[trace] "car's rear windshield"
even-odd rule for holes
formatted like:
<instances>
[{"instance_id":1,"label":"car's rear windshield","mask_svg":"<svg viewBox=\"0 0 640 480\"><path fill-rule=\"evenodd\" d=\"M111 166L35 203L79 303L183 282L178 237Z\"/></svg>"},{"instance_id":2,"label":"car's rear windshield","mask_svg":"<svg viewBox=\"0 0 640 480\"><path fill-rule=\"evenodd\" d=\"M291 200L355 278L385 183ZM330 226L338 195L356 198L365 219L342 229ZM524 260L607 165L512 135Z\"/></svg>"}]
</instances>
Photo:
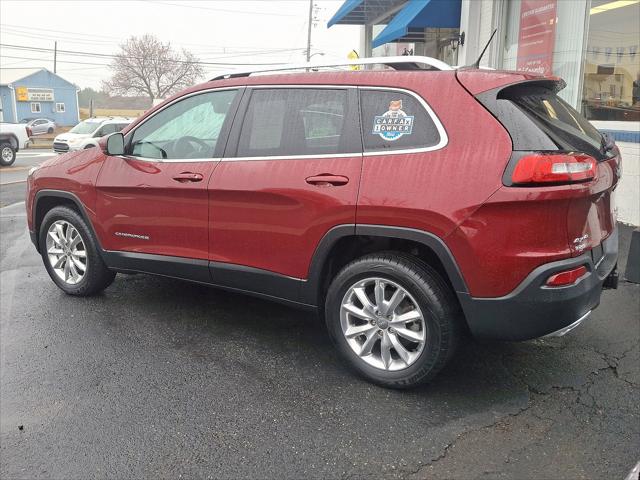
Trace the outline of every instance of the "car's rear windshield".
<instances>
[{"instance_id":1,"label":"car's rear windshield","mask_svg":"<svg viewBox=\"0 0 640 480\"><path fill-rule=\"evenodd\" d=\"M102 122L98 121L83 121L71 129L69 133L84 134L91 134L100 126Z\"/></svg>"},{"instance_id":2,"label":"car's rear windshield","mask_svg":"<svg viewBox=\"0 0 640 480\"><path fill-rule=\"evenodd\" d=\"M511 100L530 118L534 121L547 136L557 145L559 149L581 151L599 157L603 156L603 138L600 132L570 105L559 97L554 91L547 88L527 86L507 88L500 94L498 98Z\"/></svg>"}]
</instances>

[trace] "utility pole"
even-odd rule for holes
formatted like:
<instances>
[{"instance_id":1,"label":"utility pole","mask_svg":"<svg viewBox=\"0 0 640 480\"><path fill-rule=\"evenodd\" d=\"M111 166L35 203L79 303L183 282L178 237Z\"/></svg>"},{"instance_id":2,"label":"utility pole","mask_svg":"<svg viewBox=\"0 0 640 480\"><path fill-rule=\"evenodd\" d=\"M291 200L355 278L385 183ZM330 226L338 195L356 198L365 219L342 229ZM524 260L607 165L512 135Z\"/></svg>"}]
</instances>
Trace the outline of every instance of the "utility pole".
<instances>
[{"instance_id":1,"label":"utility pole","mask_svg":"<svg viewBox=\"0 0 640 480\"><path fill-rule=\"evenodd\" d=\"M313 18L313 0L309 0L309 5L308 24L307 41L306 60L308 64L310 62L311 54L311 38Z\"/></svg>"},{"instance_id":2,"label":"utility pole","mask_svg":"<svg viewBox=\"0 0 640 480\"><path fill-rule=\"evenodd\" d=\"M56 73L57 69L57 41L55 41L54 44L54 59L53 68L53 72Z\"/></svg>"}]
</instances>

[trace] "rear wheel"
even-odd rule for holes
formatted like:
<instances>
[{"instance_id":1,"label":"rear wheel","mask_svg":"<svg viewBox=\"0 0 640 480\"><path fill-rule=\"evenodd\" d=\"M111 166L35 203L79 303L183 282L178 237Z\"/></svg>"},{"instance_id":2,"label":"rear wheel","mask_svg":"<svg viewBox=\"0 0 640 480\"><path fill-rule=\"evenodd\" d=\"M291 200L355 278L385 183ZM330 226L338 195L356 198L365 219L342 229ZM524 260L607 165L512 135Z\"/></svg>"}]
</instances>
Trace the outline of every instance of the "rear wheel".
<instances>
[{"instance_id":1,"label":"rear wheel","mask_svg":"<svg viewBox=\"0 0 640 480\"><path fill-rule=\"evenodd\" d=\"M69 295L88 296L98 293L108 287L113 281L116 274L107 268L99 254L97 245L87 224L79 214L71 208L61 206L54 208L47 213L42 223L40 230L39 242L41 254L48 273L57 286Z\"/></svg>"},{"instance_id":2,"label":"rear wheel","mask_svg":"<svg viewBox=\"0 0 640 480\"><path fill-rule=\"evenodd\" d=\"M440 371L452 355L460 335L461 316L458 304L450 289L434 269L413 257L401 253L392 252L366 256L347 265L334 279L328 291L325 307L326 324L331 337L348 364L364 377L382 386L394 388L407 388L429 381Z\"/></svg>"},{"instance_id":3,"label":"rear wheel","mask_svg":"<svg viewBox=\"0 0 640 480\"><path fill-rule=\"evenodd\" d=\"M48 134L50 134L54 132L54 129L51 127L49 127L49 129L47 131Z\"/></svg>"},{"instance_id":4,"label":"rear wheel","mask_svg":"<svg viewBox=\"0 0 640 480\"><path fill-rule=\"evenodd\" d=\"M7 143L2 143L0 146L0 166L8 166L12 165L15 161L16 157L16 150L11 144Z\"/></svg>"}]
</instances>

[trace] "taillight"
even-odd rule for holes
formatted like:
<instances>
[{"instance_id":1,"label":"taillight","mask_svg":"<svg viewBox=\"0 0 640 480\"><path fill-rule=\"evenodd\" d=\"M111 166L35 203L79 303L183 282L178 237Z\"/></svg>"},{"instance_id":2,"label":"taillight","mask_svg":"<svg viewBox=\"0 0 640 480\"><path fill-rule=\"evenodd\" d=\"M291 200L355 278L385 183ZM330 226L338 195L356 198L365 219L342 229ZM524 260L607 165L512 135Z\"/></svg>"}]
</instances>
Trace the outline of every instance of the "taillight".
<instances>
[{"instance_id":1,"label":"taillight","mask_svg":"<svg viewBox=\"0 0 640 480\"><path fill-rule=\"evenodd\" d=\"M546 285L552 287L557 287L571 285L573 284L587 273L587 269L585 266L581 266L570 270L563 271L550 276L546 281Z\"/></svg>"},{"instance_id":2,"label":"taillight","mask_svg":"<svg viewBox=\"0 0 640 480\"><path fill-rule=\"evenodd\" d=\"M33 135L32 130L30 127L26 127L27 135L29 137L31 137Z\"/></svg>"},{"instance_id":3,"label":"taillight","mask_svg":"<svg viewBox=\"0 0 640 480\"><path fill-rule=\"evenodd\" d=\"M512 173L512 183L518 185L555 183L556 184L579 182L587 181L595 178L596 173L597 163L595 159L587 155L581 154L553 154L536 153L526 155L519 159Z\"/></svg>"}]
</instances>

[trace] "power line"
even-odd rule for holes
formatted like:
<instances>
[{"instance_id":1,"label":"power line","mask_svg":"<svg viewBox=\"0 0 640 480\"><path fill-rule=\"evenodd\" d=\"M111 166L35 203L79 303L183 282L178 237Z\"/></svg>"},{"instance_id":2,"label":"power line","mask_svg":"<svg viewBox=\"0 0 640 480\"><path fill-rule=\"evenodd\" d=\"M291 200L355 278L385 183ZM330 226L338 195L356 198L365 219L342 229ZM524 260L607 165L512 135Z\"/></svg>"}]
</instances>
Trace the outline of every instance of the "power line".
<instances>
[{"instance_id":1,"label":"power line","mask_svg":"<svg viewBox=\"0 0 640 480\"><path fill-rule=\"evenodd\" d=\"M84 65L92 65L104 67L108 67L109 64L98 63L86 62L72 61L68 60L57 60L58 63L64 63ZM43 59L45 58L29 58L14 56L6 55L2 54L0 57L1 58L19 59L37 61L50 62L52 58Z\"/></svg>"},{"instance_id":2,"label":"power line","mask_svg":"<svg viewBox=\"0 0 640 480\"><path fill-rule=\"evenodd\" d=\"M228 62L214 62L196 61L174 60L168 60L174 63L187 64L194 64L214 66L236 66L257 65L270 66L283 64L283 62L257 63L253 62L242 63ZM67 50L58 50L58 54L99 58L112 59L120 58L122 55L105 54ZM0 43L0 47L19 50L43 52L53 52L54 49L42 47L29 47L17 45ZM126 58L142 60L143 57L127 56Z\"/></svg>"},{"instance_id":3,"label":"power line","mask_svg":"<svg viewBox=\"0 0 640 480\"><path fill-rule=\"evenodd\" d=\"M287 47L266 49L244 50L234 51L235 47L219 47L214 51L210 49L205 51L194 50L190 52L200 56L212 54L241 56L258 55L266 55L292 52L300 49L303 47L295 48ZM65 37L56 35L49 36L49 38L70 44L87 45L94 45L97 43L101 43L105 45L113 46L114 41L100 40L83 40L69 39ZM43 40L42 35L33 34L11 29L7 32L7 27L3 27L3 31L9 35L26 38ZM214 57L209 59L224 58L226 57ZM180 44L174 44L180 48Z\"/></svg>"},{"instance_id":4,"label":"power line","mask_svg":"<svg viewBox=\"0 0 640 480\"><path fill-rule=\"evenodd\" d=\"M218 12L233 13L253 15L275 16L284 17L298 17L298 15L293 14L289 14L270 12L263 12L247 11L227 9L206 7L191 5L184 3L178 4L169 2L153 0L140 0L149 3L153 3L158 5L171 6L177 6L182 8L186 7L187 8L214 11Z\"/></svg>"},{"instance_id":5,"label":"power line","mask_svg":"<svg viewBox=\"0 0 640 480\"><path fill-rule=\"evenodd\" d=\"M205 53L197 52L191 52L200 57L199 61L205 61L221 59L225 59L230 57L234 57L271 55L275 55L303 50L303 47L297 48L264 49L251 51L244 51L238 52L230 51L226 52L224 51L209 52ZM38 39L42 40L42 36L19 33L8 32L12 35L22 37ZM76 42L72 40L66 40L57 40L65 43L86 45L87 44L95 45L95 42L90 41ZM223 56L210 57L206 56L209 54L222 54ZM105 41L105 44L112 46L113 42L109 41ZM55 36L52 39L60 38ZM201 55L205 55L204 59Z\"/></svg>"},{"instance_id":6,"label":"power line","mask_svg":"<svg viewBox=\"0 0 640 480\"><path fill-rule=\"evenodd\" d=\"M96 43L104 43L113 45L114 41L121 41L126 40L121 37L102 35L90 33L73 32L62 30L50 29L38 27L38 31L49 32L53 32L59 34L72 35L81 38L76 38L51 34L47 33L48 38L57 36L59 39L71 42L73 40L79 40L83 42ZM42 35L33 34L33 28L28 26L0 23L3 31L6 31L7 28L15 30L19 29L23 34L32 36L35 38L43 39ZM249 49L258 50L268 50L257 46L221 46L217 48L243 50ZM198 43L180 42L171 45L180 46L192 46L210 48L214 46L209 43ZM273 47L274 50L284 49L287 47ZM222 52L211 52L214 53L224 53ZM105 40L96 40L100 38Z\"/></svg>"}]
</instances>

